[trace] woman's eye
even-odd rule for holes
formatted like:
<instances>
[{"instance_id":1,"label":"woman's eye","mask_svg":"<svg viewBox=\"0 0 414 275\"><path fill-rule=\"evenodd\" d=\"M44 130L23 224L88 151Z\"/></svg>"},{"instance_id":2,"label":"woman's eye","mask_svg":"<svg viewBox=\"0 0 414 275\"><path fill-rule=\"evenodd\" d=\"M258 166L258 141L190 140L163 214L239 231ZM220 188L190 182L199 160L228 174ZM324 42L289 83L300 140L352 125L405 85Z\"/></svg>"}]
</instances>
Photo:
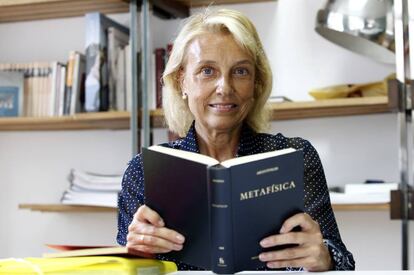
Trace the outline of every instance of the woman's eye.
<instances>
[{"instance_id":1,"label":"woman's eye","mask_svg":"<svg viewBox=\"0 0 414 275\"><path fill-rule=\"evenodd\" d=\"M244 76L249 74L249 73L248 69L244 68L236 68L234 71L235 74L238 75Z\"/></svg>"},{"instance_id":2,"label":"woman's eye","mask_svg":"<svg viewBox=\"0 0 414 275\"><path fill-rule=\"evenodd\" d=\"M203 75L210 76L214 73L213 69L208 67L207 68L203 68L201 71Z\"/></svg>"}]
</instances>

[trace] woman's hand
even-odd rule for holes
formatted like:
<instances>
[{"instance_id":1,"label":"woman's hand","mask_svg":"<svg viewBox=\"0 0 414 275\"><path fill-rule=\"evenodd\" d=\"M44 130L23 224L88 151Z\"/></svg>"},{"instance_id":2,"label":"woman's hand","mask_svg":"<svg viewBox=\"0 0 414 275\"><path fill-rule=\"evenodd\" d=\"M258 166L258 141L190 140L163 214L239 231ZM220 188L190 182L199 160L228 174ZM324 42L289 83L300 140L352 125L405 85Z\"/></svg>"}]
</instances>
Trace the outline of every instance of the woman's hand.
<instances>
[{"instance_id":1,"label":"woman's hand","mask_svg":"<svg viewBox=\"0 0 414 275\"><path fill-rule=\"evenodd\" d=\"M148 253L166 253L173 250L178 251L183 248L184 236L170 229L166 228L164 222L157 212L145 205L141 205L138 209L134 216L132 221L128 228L127 241L126 247Z\"/></svg>"},{"instance_id":2,"label":"woman's hand","mask_svg":"<svg viewBox=\"0 0 414 275\"><path fill-rule=\"evenodd\" d=\"M260 243L261 246L265 248L281 245L290 244L297 244L297 246L276 251L263 252L259 255L259 259L264 262L266 262L269 268L302 267L308 271L324 271L332 269L332 260L328 249L323 242L323 238L320 229L319 224L312 219L307 213L301 213L293 216L285 221L280 231L280 234L270 236L263 239ZM291 230L296 226L300 226L301 231L296 232Z\"/></svg>"}]
</instances>

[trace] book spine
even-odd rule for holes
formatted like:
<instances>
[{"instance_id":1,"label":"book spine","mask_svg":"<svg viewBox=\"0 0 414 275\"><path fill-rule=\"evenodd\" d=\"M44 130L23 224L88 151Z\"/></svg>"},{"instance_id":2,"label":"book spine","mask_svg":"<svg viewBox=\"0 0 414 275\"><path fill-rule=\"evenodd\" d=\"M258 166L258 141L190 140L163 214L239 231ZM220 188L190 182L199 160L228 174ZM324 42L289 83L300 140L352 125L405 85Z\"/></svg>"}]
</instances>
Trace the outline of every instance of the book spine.
<instances>
[{"instance_id":1,"label":"book spine","mask_svg":"<svg viewBox=\"0 0 414 275\"><path fill-rule=\"evenodd\" d=\"M89 13L85 15L85 42L86 69L85 92L85 112L95 112L99 111L101 104L100 99L101 101L100 95L102 86L101 83L101 69L103 66L102 59L103 61L102 50L107 45L103 45L105 40L103 36L104 32L101 25L101 15L98 13Z\"/></svg>"},{"instance_id":2,"label":"book spine","mask_svg":"<svg viewBox=\"0 0 414 275\"><path fill-rule=\"evenodd\" d=\"M69 56L67 68L66 83L65 87L64 104L64 108L63 112L65 115L69 115L71 106L70 107L73 90L73 85L74 69L76 56L76 52L74 51L70 51Z\"/></svg>"},{"instance_id":3,"label":"book spine","mask_svg":"<svg viewBox=\"0 0 414 275\"><path fill-rule=\"evenodd\" d=\"M156 97L156 108L162 108L162 75L165 68L165 58L166 52L164 48L156 48L155 51L155 77Z\"/></svg>"},{"instance_id":4,"label":"book spine","mask_svg":"<svg viewBox=\"0 0 414 275\"><path fill-rule=\"evenodd\" d=\"M214 273L223 274L229 274L234 273L235 269L234 267L233 238L233 223L232 218L231 191L230 170L220 167L209 167L208 170L209 194L210 217L211 247L211 268Z\"/></svg>"}]
</instances>

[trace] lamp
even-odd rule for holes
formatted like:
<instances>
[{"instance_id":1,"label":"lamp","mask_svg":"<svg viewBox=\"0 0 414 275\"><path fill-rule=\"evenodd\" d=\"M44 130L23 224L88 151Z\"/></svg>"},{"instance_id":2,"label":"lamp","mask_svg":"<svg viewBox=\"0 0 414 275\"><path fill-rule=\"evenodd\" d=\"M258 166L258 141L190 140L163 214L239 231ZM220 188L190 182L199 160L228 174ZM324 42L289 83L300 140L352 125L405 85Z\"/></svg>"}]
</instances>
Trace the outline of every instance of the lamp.
<instances>
[{"instance_id":1,"label":"lamp","mask_svg":"<svg viewBox=\"0 0 414 275\"><path fill-rule=\"evenodd\" d=\"M315 30L321 35L331 41L355 52L369 56L379 61L390 63L395 63L396 68L398 107L398 112L400 139L399 157L400 161L400 177L399 190L391 192L391 218L402 220L402 269L408 270L409 221L414 219L413 207L414 203L413 183L414 183L413 171L414 143L414 130L412 125L414 96L414 0L328 0L324 9L318 11Z\"/></svg>"},{"instance_id":2,"label":"lamp","mask_svg":"<svg viewBox=\"0 0 414 275\"><path fill-rule=\"evenodd\" d=\"M331 0L326 4L325 8L318 11L315 30L321 35L327 39L337 44L355 52L372 57L379 61L387 63L395 63L394 48L394 34L392 0Z\"/></svg>"}]
</instances>

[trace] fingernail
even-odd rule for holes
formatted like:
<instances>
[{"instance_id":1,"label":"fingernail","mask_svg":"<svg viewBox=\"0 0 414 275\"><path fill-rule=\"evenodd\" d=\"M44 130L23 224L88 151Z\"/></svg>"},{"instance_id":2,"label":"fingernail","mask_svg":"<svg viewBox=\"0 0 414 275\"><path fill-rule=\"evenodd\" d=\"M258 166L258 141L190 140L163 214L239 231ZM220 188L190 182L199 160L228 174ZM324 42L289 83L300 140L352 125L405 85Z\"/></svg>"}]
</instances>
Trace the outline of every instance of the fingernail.
<instances>
[{"instance_id":1,"label":"fingernail","mask_svg":"<svg viewBox=\"0 0 414 275\"><path fill-rule=\"evenodd\" d=\"M285 233L285 228L283 225L279 232L281 233Z\"/></svg>"},{"instance_id":2,"label":"fingernail","mask_svg":"<svg viewBox=\"0 0 414 275\"><path fill-rule=\"evenodd\" d=\"M180 243L184 242L185 238L181 235L176 235L176 239L180 242L182 242Z\"/></svg>"},{"instance_id":3,"label":"fingernail","mask_svg":"<svg viewBox=\"0 0 414 275\"><path fill-rule=\"evenodd\" d=\"M276 263L267 263L267 267L270 268L277 268L278 266L278 264Z\"/></svg>"},{"instance_id":4,"label":"fingernail","mask_svg":"<svg viewBox=\"0 0 414 275\"><path fill-rule=\"evenodd\" d=\"M259 258L261 261L266 261L267 259L266 254L261 254L260 253Z\"/></svg>"},{"instance_id":5,"label":"fingernail","mask_svg":"<svg viewBox=\"0 0 414 275\"><path fill-rule=\"evenodd\" d=\"M262 247L266 247L270 245L270 244L269 240L265 239L261 241L260 244Z\"/></svg>"},{"instance_id":6,"label":"fingernail","mask_svg":"<svg viewBox=\"0 0 414 275\"><path fill-rule=\"evenodd\" d=\"M174 244L173 246L173 250L179 251L180 250L184 247L183 246L178 244Z\"/></svg>"},{"instance_id":7,"label":"fingernail","mask_svg":"<svg viewBox=\"0 0 414 275\"><path fill-rule=\"evenodd\" d=\"M158 226L163 227L164 225L164 223L162 219L161 218L158 222Z\"/></svg>"}]
</instances>

